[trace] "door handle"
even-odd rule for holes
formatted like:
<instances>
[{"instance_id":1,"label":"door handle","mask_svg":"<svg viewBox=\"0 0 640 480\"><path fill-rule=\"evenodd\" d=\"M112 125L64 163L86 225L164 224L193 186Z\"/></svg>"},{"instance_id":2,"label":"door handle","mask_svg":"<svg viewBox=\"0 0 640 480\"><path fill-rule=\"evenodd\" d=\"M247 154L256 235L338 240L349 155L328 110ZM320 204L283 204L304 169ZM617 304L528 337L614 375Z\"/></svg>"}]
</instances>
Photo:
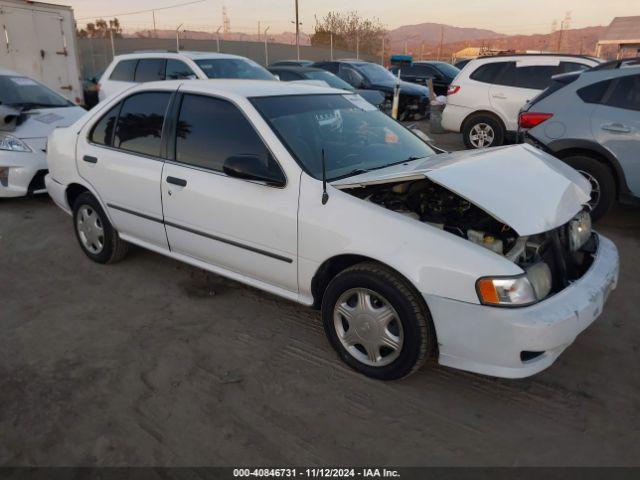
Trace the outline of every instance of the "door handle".
<instances>
[{"instance_id":1,"label":"door handle","mask_svg":"<svg viewBox=\"0 0 640 480\"><path fill-rule=\"evenodd\" d=\"M97 157L86 155L83 156L83 161L87 162L88 163L96 164L98 161Z\"/></svg>"},{"instance_id":2,"label":"door handle","mask_svg":"<svg viewBox=\"0 0 640 480\"><path fill-rule=\"evenodd\" d=\"M166 176L166 181L167 183L179 186L184 187L187 185L187 181L183 179L170 176Z\"/></svg>"},{"instance_id":3,"label":"door handle","mask_svg":"<svg viewBox=\"0 0 640 480\"><path fill-rule=\"evenodd\" d=\"M507 98L505 94L500 93L498 94L493 94L492 97L496 99L505 99Z\"/></svg>"},{"instance_id":4,"label":"door handle","mask_svg":"<svg viewBox=\"0 0 640 480\"><path fill-rule=\"evenodd\" d=\"M604 130L616 133L630 133L631 129L625 125L617 123L613 123L615 124L606 124L601 127Z\"/></svg>"}]
</instances>

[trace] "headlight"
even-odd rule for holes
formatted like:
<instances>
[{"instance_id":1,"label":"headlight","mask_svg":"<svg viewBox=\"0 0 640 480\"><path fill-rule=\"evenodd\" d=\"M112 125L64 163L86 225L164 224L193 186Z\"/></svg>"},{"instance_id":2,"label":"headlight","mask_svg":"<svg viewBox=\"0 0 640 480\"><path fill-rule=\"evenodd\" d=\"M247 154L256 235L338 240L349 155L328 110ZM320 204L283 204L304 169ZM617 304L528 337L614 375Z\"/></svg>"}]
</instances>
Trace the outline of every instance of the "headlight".
<instances>
[{"instance_id":1,"label":"headlight","mask_svg":"<svg viewBox=\"0 0 640 480\"><path fill-rule=\"evenodd\" d=\"M8 135L4 135L0 134L0 150L19 152L30 152L31 150L26 144L19 139L15 137Z\"/></svg>"},{"instance_id":2,"label":"headlight","mask_svg":"<svg viewBox=\"0 0 640 480\"><path fill-rule=\"evenodd\" d=\"M586 211L582 211L571 220L568 225L569 247L572 252L576 252L578 250L588 241L591 236L591 215Z\"/></svg>"},{"instance_id":3,"label":"headlight","mask_svg":"<svg viewBox=\"0 0 640 480\"><path fill-rule=\"evenodd\" d=\"M524 306L537 302L536 294L530 281L526 275L521 275L512 277L486 277L482 278L477 281L477 293L482 304L496 306Z\"/></svg>"}]
</instances>

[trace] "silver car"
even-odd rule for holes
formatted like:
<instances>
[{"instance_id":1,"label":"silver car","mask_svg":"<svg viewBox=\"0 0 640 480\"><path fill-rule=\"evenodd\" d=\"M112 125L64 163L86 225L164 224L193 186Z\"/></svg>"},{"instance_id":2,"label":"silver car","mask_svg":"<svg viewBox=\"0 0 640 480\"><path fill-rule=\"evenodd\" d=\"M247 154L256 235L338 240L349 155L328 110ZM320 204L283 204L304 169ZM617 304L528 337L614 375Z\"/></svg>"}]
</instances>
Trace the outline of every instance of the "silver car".
<instances>
[{"instance_id":1,"label":"silver car","mask_svg":"<svg viewBox=\"0 0 640 480\"><path fill-rule=\"evenodd\" d=\"M640 57L606 63L581 73L572 73L555 77L551 86L526 106L520 114L519 125L525 140L563 160L586 176L592 186L592 217L596 220L604 215L617 200L635 203L640 203Z\"/></svg>"}]
</instances>

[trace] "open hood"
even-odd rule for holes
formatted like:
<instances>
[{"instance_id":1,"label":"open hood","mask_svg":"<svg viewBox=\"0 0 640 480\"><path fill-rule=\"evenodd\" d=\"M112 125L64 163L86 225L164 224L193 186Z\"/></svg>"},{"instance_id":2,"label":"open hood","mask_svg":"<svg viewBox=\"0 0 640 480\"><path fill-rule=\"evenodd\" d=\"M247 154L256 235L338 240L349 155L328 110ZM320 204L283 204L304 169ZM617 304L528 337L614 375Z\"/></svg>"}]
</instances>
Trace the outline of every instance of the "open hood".
<instances>
[{"instance_id":1,"label":"open hood","mask_svg":"<svg viewBox=\"0 0 640 480\"><path fill-rule=\"evenodd\" d=\"M54 128L69 126L87 112L79 106L69 106L67 107L34 109L23 112L6 107L0 114L4 114L2 125L0 131L8 132L20 139L37 138L47 137Z\"/></svg>"},{"instance_id":2,"label":"open hood","mask_svg":"<svg viewBox=\"0 0 640 480\"><path fill-rule=\"evenodd\" d=\"M415 180L425 177L469 201L485 211L501 222L510 226L522 237L548 231L564 224L576 215L590 199L590 184L582 175L564 163L529 145L517 145L483 150L465 151L431 156L427 158L366 173L331 182L334 187L341 189L408 180Z\"/></svg>"}]
</instances>

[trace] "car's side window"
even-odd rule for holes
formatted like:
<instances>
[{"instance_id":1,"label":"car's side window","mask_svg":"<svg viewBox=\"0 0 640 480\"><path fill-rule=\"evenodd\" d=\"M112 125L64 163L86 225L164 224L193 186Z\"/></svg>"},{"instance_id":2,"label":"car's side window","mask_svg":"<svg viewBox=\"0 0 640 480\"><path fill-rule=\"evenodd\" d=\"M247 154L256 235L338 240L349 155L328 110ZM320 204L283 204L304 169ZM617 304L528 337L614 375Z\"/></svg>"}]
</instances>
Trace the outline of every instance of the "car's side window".
<instances>
[{"instance_id":1,"label":"car's side window","mask_svg":"<svg viewBox=\"0 0 640 480\"><path fill-rule=\"evenodd\" d=\"M133 59L131 60L120 60L114 68L110 76L110 80L119 81L134 82L134 74L138 60Z\"/></svg>"},{"instance_id":2,"label":"car's side window","mask_svg":"<svg viewBox=\"0 0 640 480\"><path fill-rule=\"evenodd\" d=\"M494 83L497 78L502 71L511 64L512 64L515 69L515 62L495 62L483 65L479 67L470 75L470 79L480 82L487 83Z\"/></svg>"},{"instance_id":3,"label":"car's side window","mask_svg":"<svg viewBox=\"0 0 640 480\"><path fill-rule=\"evenodd\" d=\"M515 67L515 76L510 79L511 86L528 89L543 90L549 86L551 82L551 77L559 72L559 65L534 65L530 66ZM507 77L503 74L505 81Z\"/></svg>"},{"instance_id":4,"label":"car's side window","mask_svg":"<svg viewBox=\"0 0 640 480\"><path fill-rule=\"evenodd\" d=\"M192 70L183 62L179 60L173 59L167 59L166 65L165 76L166 80L196 78L196 76Z\"/></svg>"},{"instance_id":5,"label":"car's side window","mask_svg":"<svg viewBox=\"0 0 640 480\"><path fill-rule=\"evenodd\" d=\"M578 96L586 103L596 104L600 104L606 92L608 91L611 84L612 80L606 80L582 88L577 91Z\"/></svg>"},{"instance_id":6,"label":"car's side window","mask_svg":"<svg viewBox=\"0 0 640 480\"><path fill-rule=\"evenodd\" d=\"M219 172L223 171L224 161L232 157L247 156L255 156L267 170L281 173L280 167L271 155L268 149L247 119L236 106L227 101L216 98L198 95L185 94L182 101L176 130L175 158L178 162Z\"/></svg>"},{"instance_id":7,"label":"car's side window","mask_svg":"<svg viewBox=\"0 0 640 480\"><path fill-rule=\"evenodd\" d=\"M167 92L145 92L130 96L124 100L118 119L113 143L113 147L150 156L160 156L162 130L165 116L171 93Z\"/></svg>"},{"instance_id":8,"label":"car's side window","mask_svg":"<svg viewBox=\"0 0 640 480\"><path fill-rule=\"evenodd\" d=\"M630 110L640 111L640 75L629 75L618 79L617 83L608 98L605 98L604 104L612 107Z\"/></svg>"},{"instance_id":9,"label":"car's side window","mask_svg":"<svg viewBox=\"0 0 640 480\"><path fill-rule=\"evenodd\" d=\"M285 70L282 70L275 72L280 78L281 80L286 81L290 81L301 80L301 77L291 72Z\"/></svg>"},{"instance_id":10,"label":"car's side window","mask_svg":"<svg viewBox=\"0 0 640 480\"><path fill-rule=\"evenodd\" d=\"M165 59L159 58L147 58L139 60L135 73L134 81L139 82L145 82L156 81L165 79Z\"/></svg>"},{"instance_id":11,"label":"car's side window","mask_svg":"<svg viewBox=\"0 0 640 480\"><path fill-rule=\"evenodd\" d=\"M120 110L121 103L119 103L110 109L93 127L89 136L89 141L99 145L112 146L114 132L119 110Z\"/></svg>"},{"instance_id":12,"label":"car's side window","mask_svg":"<svg viewBox=\"0 0 640 480\"><path fill-rule=\"evenodd\" d=\"M590 68L589 66L581 63L571 62L560 62L560 68L558 73L564 73L577 72L586 70Z\"/></svg>"}]
</instances>

